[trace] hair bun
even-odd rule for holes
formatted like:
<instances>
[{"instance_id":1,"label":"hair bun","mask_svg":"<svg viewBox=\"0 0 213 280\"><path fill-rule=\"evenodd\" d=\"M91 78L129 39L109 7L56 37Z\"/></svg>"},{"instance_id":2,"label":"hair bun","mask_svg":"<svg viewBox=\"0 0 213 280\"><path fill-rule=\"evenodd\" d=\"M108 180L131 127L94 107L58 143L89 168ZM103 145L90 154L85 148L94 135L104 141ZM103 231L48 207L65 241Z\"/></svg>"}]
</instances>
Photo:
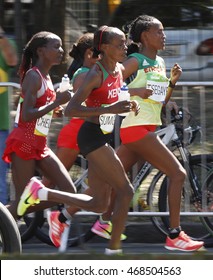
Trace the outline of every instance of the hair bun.
<instances>
[{"instance_id":1,"label":"hair bun","mask_svg":"<svg viewBox=\"0 0 213 280\"><path fill-rule=\"evenodd\" d=\"M98 49L94 47L93 50L93 57L98 57L101 53L101 51L97 50Z\"/></svg>"}]
</instances>

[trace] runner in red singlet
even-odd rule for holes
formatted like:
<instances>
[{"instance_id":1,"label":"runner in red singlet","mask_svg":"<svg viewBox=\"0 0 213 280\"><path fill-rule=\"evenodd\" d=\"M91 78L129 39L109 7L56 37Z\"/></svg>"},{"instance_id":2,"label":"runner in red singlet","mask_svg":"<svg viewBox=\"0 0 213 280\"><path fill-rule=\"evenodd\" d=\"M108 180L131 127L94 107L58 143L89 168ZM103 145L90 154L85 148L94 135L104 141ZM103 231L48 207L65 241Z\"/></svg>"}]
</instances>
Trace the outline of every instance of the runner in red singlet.
<instances>
[{"instance_id":1,"label":"runner in red singlet","mask_svg":"<svg viewBox=\"0 0 213 280\"><path fill-rule=\"evenodd\" d=\"M115 205L113 211L112 222L113 226L111 238L109 242L109 248L106 249L106 254L117 254L122 252L120 237L124 229L130 201L133 195L133 189L120 161L116 155L114 150L107 144L110 140L114 126L115 114L133 111L137 114L138 110L137 102L131 101L126 101L118 102L118 94L123 81L121 69L122 65L118 62L123 60L126 54L125 34L117 28L104 26L97 31L94 36L94 44L97 52L101 54L101 61L91 68L85 78L84 82L73 96L65 111L66 115L71 116L85 117L86 120L81 127L78 136L78 144L82 154L86 157L89 163L89 179L92 183L92 197L78 194L70 194L45 188L41 182L33 182L28 184L24 191L18 206L18 214L23 215L28 207L33 204L48 200L53 201L67 205L75 205L81 208L95 212L100 213L104 212L108 206L111 187L115 190ZM48 218L50 229L50 236L55 245L59 248L66 226L65 222L56 225L55 221L59 219L54 212ZM82 104L86 102L87 107Z\"/></svg>"},{"instance_id":2,"label":"runner in red singlet","mask_svg":"<svg viewBox=\"0 0 213 280\"><path fill-rule=\"evenodd\" d=\"M54 109L58 111L59 106L66 103L70 98L70 92L62 92L56 96L49 73L52 66L60 64L63 56L63 52L61 39L56 35L46 31L35 34L25 47L21 64L19 70L21 81L22 91L18 107L15 123L15 127L12 131L7 140L3 158L7 162L12 163L12 174L15 187L15 199L8 208L16 219L17 205L20 199L21 194L29 181L34 175L36 170L41 171L43 175L50 179L56 185L62 190L75 193L76 189L67 171L64 166L50 149L47 145L47 137ZM81 200L88 199L91 197L85 196ZM33 208L34 212L37 209ZM27 204L27 207L31 204Z\"/></svg>"},{"instance_id":3,"label":"runner in red singlet","mask_svg":"<svg viewBox=\"0 0 213 280\"><path fill-rule=\"evenodd\" d=\"M88 71L95 63L100 57L93 54L93 45L94 33L84 33L79 39L73 46L69 54L74 60L71 65L68 72L70 76L68 77L71 79L73 87L73 91L74 93L83 82ZM79 153L80 153L77 141L77 136L80 128L84 121L84 118L73 117L61 130L58 136L57 143L57 147L56 154L65 166L67 170L70 170L74 163ZM112 225L110 221L112 209L114 202L113 198L109 206L110 218L104 219L105 215L101 216L90 230L100 236L104 238L110 239L111 237ZM50 186L50 182L43 178L42 182L48 187ZM59 216L58 214L59 221L63 220L64 210ZM126 235L122 234L122 240L126 239ZM73 216L76 210L77 212L80 209L73 209ZM81 68L77 69L76 70L76 66Z\"/></svg>"}]
</instances>

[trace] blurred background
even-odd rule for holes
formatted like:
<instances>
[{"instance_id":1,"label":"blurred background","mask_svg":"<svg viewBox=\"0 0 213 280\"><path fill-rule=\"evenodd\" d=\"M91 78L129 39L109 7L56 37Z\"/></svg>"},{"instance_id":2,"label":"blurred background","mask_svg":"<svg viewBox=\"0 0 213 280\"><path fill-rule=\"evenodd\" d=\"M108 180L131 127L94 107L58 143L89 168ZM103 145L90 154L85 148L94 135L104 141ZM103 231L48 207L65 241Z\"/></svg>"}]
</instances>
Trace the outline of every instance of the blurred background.
<instances>
[{"instance_id":1,"label":"blurred background","mask_svg":"<svg viewBox=\"0 0 213 280\"><path fill-rule=\"evenodd\" d=\"M65 55L63 63L59 66L53 67L50 73L54 84L60 82L61 78L68 68L71 62L71 58L67 55L72 45L79 37L83 33L87 31L93 32L99 26L106 24L112 26L116 26L122 29L125 33L129 22L141 14L148 14L157 17L164 25L166 36L166 49L159 53L165 60L168 72L168 78L170 70L174 63L178 62L181 66L183 70L180 82L177 87L173 95L173 100L177 102L179 106L186 108L196 117L203 130L202 138L197 139L195 151L201 150L203 152L213 152L213 137L212 118L213 96L212 92L213 86L213 0L172 0L168 1L150 0L21 0L0 0L0 24L3 28L8 36L13 38L16 42L20 58L23 49L28 40L37 32L42 30L46 30L54 32L62 38ZM55 145L55 141L58 131L67 120L63 118L63 121L55 119L52 124L51 145L54 149ZM12 80L19 82L15 69ZM16 111L16 105L12 110Z\"/></svg>"},{"instance_id":2,"label":"blurred background","mask_svg":"<svg viewBox=\"0 0 213 280\"><path fill-rule=\"evenodd\" d=\"M89 31L93 32L95 27L106 23L114 10L122 1L117 0L115 1L109 0L105 1L93 0L32 0L0 0L0 24L9 36L14 38L16 41L20 55L25 44L31 38L33 34L42 30L46 30L54 32L62 38L65 51L68 52L72 45L80 36L84 32ZM70 63L69 57L65 56L64 63L58 67L53 68L52 78L54 82L58 82Z\"/></svg>"},{"instance_id":3,"label":"blurred background","mask_svg":"<svg viewBox=\"0 0 213 280\"><path fill-rule=\"evenodd\" d=\"M152 15L161 20L166 30L167 40L166 50L160 53L165 59L168 70L177 60L180 63L184 71L184 75L182 75L182 80L189 81L189 80L212 81L213 73L213 0L204 0L200 1L196 0L172 0L168 1L150 0L41 0L0 0L0 24L4 29L8 35L13 37L16 41L20 55L24 46L34 33L43 30L53 31L63 39L64 49L68 52L71 46L84 31L94 31L95 27L105 24L118 27L125 30L129 22L141 14L147 14ZM54 82L58 82L70 63L69 57L65 56L64 63L60 66L53 69L52 77Z\"/></svg>"},{"instance_id":4,"label":"blurred background","mask_svg":"<svg viewBox=\"0 0 213 280\"><path fill-rule=\"evenodd\" d=\"M14 37L16 41L20 55L24 46L34 33L43 30L51 31L57 34L63 39L64 47L67 53L72 45L84 31L94 31L95 27L105 24L118 27L125 30L128 23L140 14L147 14L152 15L161 20L165 28L167 37L167 43L166 50L160 53L165 59L168 69L177 61L181 63L184 73L182 80L189 81L189 80L212 81L213 75L213 0L194 1L188 0L173 0L160 2L157 0L60 0L0 0L0 24L4 29L8 35ZM60 66L54 68L52 75L55 83L59 80L70 62L69 58L65 56L64 63Z\"/></svg>"}]
</instances>

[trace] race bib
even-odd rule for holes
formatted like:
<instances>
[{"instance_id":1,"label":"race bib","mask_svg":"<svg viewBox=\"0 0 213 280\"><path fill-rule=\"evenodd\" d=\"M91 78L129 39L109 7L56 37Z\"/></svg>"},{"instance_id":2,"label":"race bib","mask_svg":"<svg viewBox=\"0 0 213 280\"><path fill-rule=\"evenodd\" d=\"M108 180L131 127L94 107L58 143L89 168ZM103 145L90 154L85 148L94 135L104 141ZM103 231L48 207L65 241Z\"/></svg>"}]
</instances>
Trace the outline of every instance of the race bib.
<instances>
[{"instance_id":1,"label":"race bib","mask_svg":"<svg viewBox=\"0 0 213 280\"><path fill-rule=\"evenodd\" d=\"M35 135L46 137L48 134L51 123L53 112L54 111L50 111L50 112L43 116L37 120L34 132ZM41 110L44 107L40 107Z\"/></svg>"},{"instance_id":2,"label":"race bib","mask_svg":"<svg viewBox=\"0 0 213 280\"><path fill-rule=\"evenodd\" d=\"M99 116L99 120L100 126L101 129L104 134L111 133L113 131L115 122L116 114L103 114Z\"/></svg>"},{"instance_id":3,"label":"race bib","mask_svg":"<svg viewBox=\"0 0 213 280\"><path fill-rule=\"evenodd\" d=\"M167 92L168 85L168 81L162 82L150 80L147 80L147 84L146 87L147 89L151 89L153 92L153 94L148 98L150 99L158 102L162 102L165 101L166 96Z\"/></svg>"}]
</instances>

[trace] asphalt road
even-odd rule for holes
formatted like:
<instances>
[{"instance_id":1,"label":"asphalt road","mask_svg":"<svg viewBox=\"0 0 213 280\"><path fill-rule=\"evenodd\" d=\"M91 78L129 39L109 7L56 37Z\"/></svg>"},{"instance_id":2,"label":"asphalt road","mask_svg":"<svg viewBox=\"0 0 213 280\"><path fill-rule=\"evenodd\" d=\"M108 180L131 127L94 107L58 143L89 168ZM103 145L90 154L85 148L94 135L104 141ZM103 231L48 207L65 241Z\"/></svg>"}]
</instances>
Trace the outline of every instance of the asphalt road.
<instances>
[{"instance_id":1,"label":"asphalt road","mask_svg":"<svg viewBox=\"0 0 213 280\"><path fill-rule=\"evenodd\" d=\"M205 246L200 251L188 253L189 252L170 251L164 248L165 236L159 233L159 231L154 227L152 223L143 221L143 222L132 223L127 226L125 233L128 238L123 243L123 255L110 257L104 255L105 247L106 249L109 241L94 234L93 238L86 242L82 238L80 244L72 244L73 246L67 248L65 252L61 253L54 246L48 245L40 241L37 237L33 237L22 244L22 254L17 256L2 256L2 259L75 259L83 259L87 260L96 259L109 259L113 258L120 259L169 259L213 259L213 236L205 240ZM91 224L90 222L86 227L82 225L81 233L90 232ZM72 233L74 230L74 225L71 229ZM188 234L188 227L186 231ZM46 229L48 233L48 227Z\"/></svg>"},{"instance_id":2,"label":"asphalt road","mask_svg":"<svg viewBox=\"0 0 213 280\"><path fill-rule=\"evenodd\" d=\"M213 259L213 248L203 248L199 250L201 251L190 253L186 252L172 251L165 249L163 243L131 243L123 242L123 253L124 255L120 258L133 258L137 256L137 258L147 259L161 259L163 256L163 259L195 259ZM102 243L85 243L79 246L74 247L70 247L63 253L59 252L57 248L41 243L31 243L23 244L23 249L22 256L23 258L31 256L33 259L33 256L40 256L40 258L69 258L91 259L96 258L100 258L100 255L104 255L104 251L107 246L107 242L103 241Z\"/></svg>"},{"instance_id":3,"label":"asphalt road","mask_svg":"<svg viewBox=\"0 0 213 280\"><path fill-rule=\"evenodd\" d=\"M190 252L170 251L164 248L165 236L159 234L159 232L153 227L152 223L140 223L140 225L128 227L126 232L128 237L127 240L123 241L123 255L110 257L103 255L109 241L96 235L87 242L82 242L79 244L74 246L68 247L66 251L62 253L55 247L41 242L38 238L34 237L23 243L23 250L21 255L14 257L20 259L83 259L87 260L96 259L109 259L113 258L120 259L168 259L213 259L213 238L211 237L205 240L205 246L197 252Z\"/></svg>"}]
</instances>

